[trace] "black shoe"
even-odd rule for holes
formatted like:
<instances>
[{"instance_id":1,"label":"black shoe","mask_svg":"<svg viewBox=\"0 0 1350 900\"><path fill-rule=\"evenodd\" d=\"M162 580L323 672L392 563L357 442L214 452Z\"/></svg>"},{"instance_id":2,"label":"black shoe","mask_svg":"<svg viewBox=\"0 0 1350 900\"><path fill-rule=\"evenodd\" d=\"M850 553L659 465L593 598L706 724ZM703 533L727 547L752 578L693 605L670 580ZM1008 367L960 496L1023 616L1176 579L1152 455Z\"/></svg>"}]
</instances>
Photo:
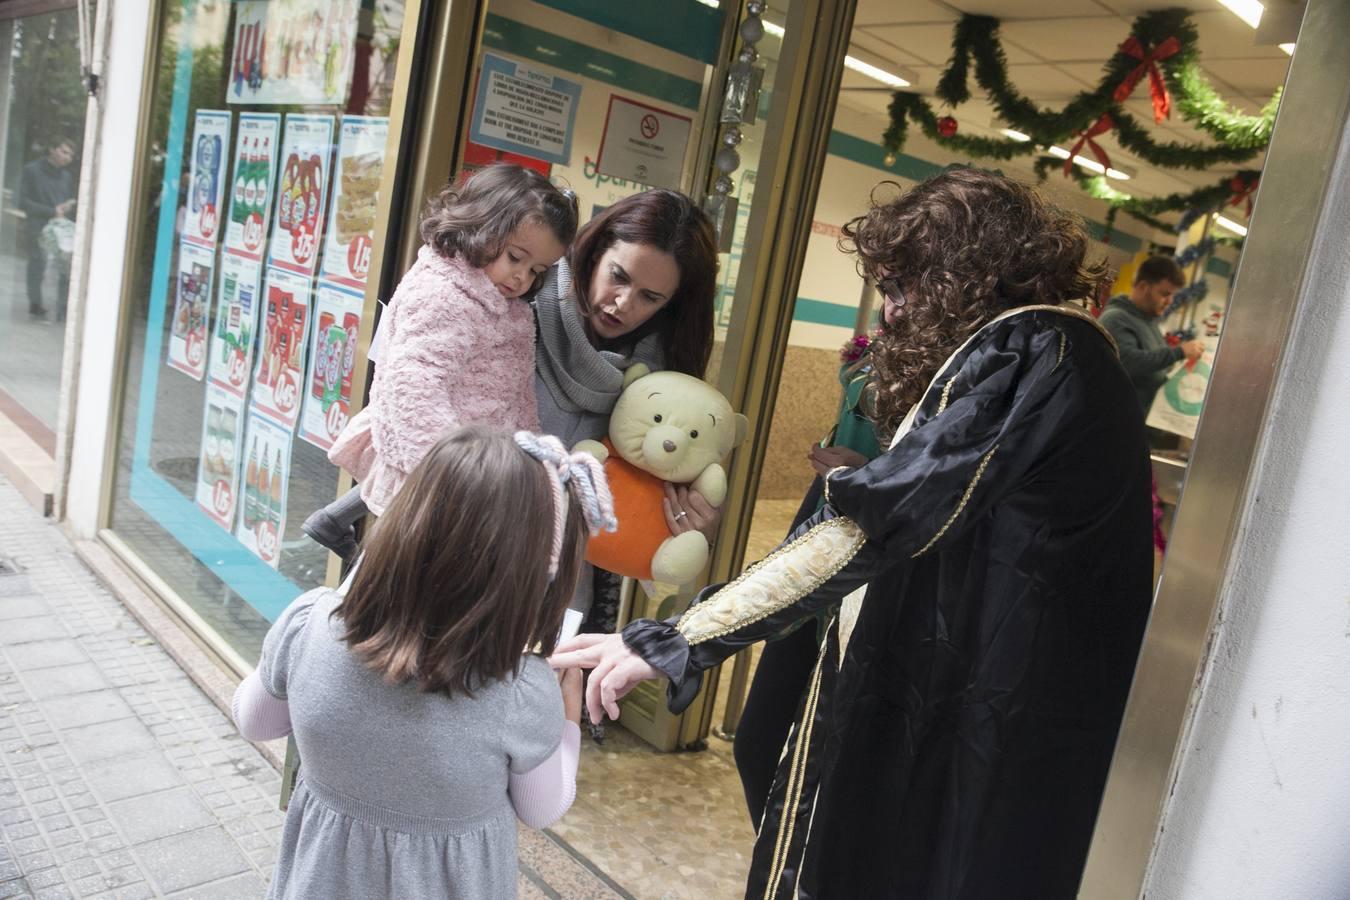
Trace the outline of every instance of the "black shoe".
<instances>
[{"instance_id":1,"label":"black shoe","mask_svg":"<svg viewBox=\"0 0 1350 900\"><path fill-rule=\"evenodd\" d=\"M29 314L31 318L39 320L46 320L48 312L47 308L42 306L34 307L30 306L29 310Z\"/></svg>"},{"instance_id":2,"label":"black shoe","mask_svg":"<svg viewBox=\"0 0 1350 900\"><path fill-rule=\"evenodd\" d=\"M337 520L325 509L321 508L309 516L301 526L302 532L309 536L317 543L333 552L345 561L351 561L356 555L358 550L354 526L345 526Z\"/></svg>"}]
</instances>

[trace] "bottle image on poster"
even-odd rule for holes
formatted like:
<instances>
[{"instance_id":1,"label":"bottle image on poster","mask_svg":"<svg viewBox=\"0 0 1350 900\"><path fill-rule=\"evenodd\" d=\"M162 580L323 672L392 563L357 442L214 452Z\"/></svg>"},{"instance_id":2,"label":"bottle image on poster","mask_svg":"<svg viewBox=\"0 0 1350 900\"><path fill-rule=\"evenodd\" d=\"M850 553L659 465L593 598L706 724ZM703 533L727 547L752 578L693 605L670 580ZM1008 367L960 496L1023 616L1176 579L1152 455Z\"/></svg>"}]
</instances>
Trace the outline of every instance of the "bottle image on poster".
<instances>
[{"instance_id":1,"label":"bottle image on poster","mask_svg":"<svg viewBox=\"0 0 1350 900\"><path fill-rule=\"evenodd\" d=\"M281 118L278 114L242 113L239 118L233 171L229 186L229 215L226 223L224 244L226 251L258 260L265 255L271 208L272 186L275 181Z\"/></svg>"},{"instance_id":2,"label":"bottle image on poster","mask_svg":"<svg viewBox=\"0 0 1350 900\"><path fill-rule=\"evenodd\" d=\"M205 374L207 359L207 324L215 255L214 250L180 241L174 305L168 347L167 365L201 382Z\"/></svg>"},{"instance_id":3,"label":"bottle image on poster","mask_svg":"<svg viewBox=\"0 0 1350 900\"><path fill-rule=\"evenodd\" d=\"M305 392L298 433L300 438L325 450L329 449L348 422L352 393L354 361L361 328L363 294L321 279L316 290L313 308L314 331L309 366L305 380Z\"/></svg>"},{"instance_id":4,"label":"bottle image on poster","mask_svg":"<svg viewBox=\"0 0 1350 900\"><path fill-rule=\"evenodd\" d=\"M359 288L365 284L371 260L378 194L383 168L385 145L388 132L388 119L383 117L344 116L341 123L335 170L331 224L326 233L321 274L335 281Z\"/></svg>"},{"instance_id":5,"label":"bottle image on poster","mask_svg":"<svg viewBox=\"0 0 1350 900\"><path fill-rule=\"evenodd\" d=\"M299 415L306 351L310 329L310 279L270 266L266 273L258 328L260 333L251 399L252 409L268 416L288 429L293 428Z\"/></svg>"},{"instance_id":6,"label":"bottle image on poster","mask_svg":"<svg viewBox=\"0 0 1350 900\"><path fill-rule=\"evenodd\" d=\"M196 494L196 503L209 517L227 531L232 531L239 498L239 482L240 452L245 424L245 410L242 398L231 394L217 384L208 382L204 417Z\"/></svg>"},{"instance_id":7,"label":"bottle image on poster","mask_svg":"<svg viewBox=\"0 0 1350 900\"><path fill-rule=\"evenodd\" d=\"M282 149L278 159L281 164L275 204L270 249L270 264L307 275L315 274L320 249L318 241L324 230L326 202L331 159L334 120L331 116L287 115L284 122Z\"/></svg>"},{"instance_id":8,"label":"bottle image on poster","mask_svg":"<svg viewBox=\"0 0 1350 900\"><path fill-rule=\"evenodd\" d=\"M226 253L221 256L214 329L210 337L208 374L211 381L242 399L247 393L252 366L260 298L261 262Z\"/></svg>"},{"instance_id":9,"label":"bottle image on poster","mask_svg":"<svg viewBox=\"0 0 1350 900\"><path fill-rule=\"evenodd\" d=\"M356 0L244 0L234 3L235 15L233 54L230 61L230 77L226 92L228 104L263 104L332 105L346 102L356 56L356 35L360 2Z\"/></svg>"},{"instance_id":10,"label":"bottle image on poster","mask_svg":"<svg viewBox=\"0 0 1350 900\"><path fill-rule=\"evenodd\" d=\"M242 500L235 529L236 538L252 552L274 569L278 567L280 548L285 529L287 490L289 481L292 439L291 431L254 412L249 412L244 440L239 447L248 454L244 457Z\"/></svg>"},{"instance_id":11,"label":"bottle image on poster","mask_svg":"<svg viewBox=\"0 0 1350 900\"><path fill-rule=\"evenodd\" d=\"M182 236L184 240L213 249L218 239L225 184L226 156L228 151L232 116L229 111L209 110L198 110L195 116L193 137L190 147L190 174Z\"/></svg>"}]
</instances>

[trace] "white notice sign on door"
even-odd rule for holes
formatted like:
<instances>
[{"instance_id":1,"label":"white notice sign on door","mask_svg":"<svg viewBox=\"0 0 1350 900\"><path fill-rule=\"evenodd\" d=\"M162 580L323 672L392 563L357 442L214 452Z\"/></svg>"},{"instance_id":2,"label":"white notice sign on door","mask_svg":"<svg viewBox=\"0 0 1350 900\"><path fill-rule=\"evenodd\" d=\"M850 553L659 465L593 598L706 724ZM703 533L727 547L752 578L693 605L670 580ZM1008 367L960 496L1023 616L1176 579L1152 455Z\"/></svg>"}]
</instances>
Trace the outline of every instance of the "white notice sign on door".
<instances>
[{"instance_id":1,"label":"white notice sign on door","mask_svg":"<svg viewBox=\"0 0 1350 900\"><path fill-rule=\"evenodd\" d=\"M688 117L612 94L596 168L599 173L651 186L678 189L684 159L692 127L692 120Z\"/></svg>"}]
</instances>

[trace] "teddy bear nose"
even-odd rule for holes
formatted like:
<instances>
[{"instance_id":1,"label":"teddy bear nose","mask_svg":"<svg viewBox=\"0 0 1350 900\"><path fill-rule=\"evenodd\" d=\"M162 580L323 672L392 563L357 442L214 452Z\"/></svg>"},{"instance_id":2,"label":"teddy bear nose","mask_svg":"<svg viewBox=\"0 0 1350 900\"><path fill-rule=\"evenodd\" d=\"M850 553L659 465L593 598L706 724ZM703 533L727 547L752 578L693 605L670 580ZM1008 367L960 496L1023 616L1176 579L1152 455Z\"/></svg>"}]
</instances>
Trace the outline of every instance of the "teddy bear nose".
<instances>
[{"instance_id":1,"label":"teddy bear nose","mask_svg":"<svg viewBox=\"0 0 1350 900\"><path fill-rule=\"evenodd\" d=\"M677 450L677 446L672 440L664 440L662 445L664 450L669 453L673 453Z\"/></svg>"}]
</instances>

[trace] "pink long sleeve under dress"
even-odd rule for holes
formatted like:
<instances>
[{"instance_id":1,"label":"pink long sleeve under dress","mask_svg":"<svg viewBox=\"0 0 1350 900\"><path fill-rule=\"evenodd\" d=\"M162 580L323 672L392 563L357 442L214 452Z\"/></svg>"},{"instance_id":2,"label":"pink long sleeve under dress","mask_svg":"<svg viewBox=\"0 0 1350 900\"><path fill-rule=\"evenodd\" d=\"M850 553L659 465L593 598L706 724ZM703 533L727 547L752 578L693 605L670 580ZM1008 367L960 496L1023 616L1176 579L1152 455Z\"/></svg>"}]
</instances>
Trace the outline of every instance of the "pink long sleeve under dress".
<instances>
[{"instance_id":1,"label":"pink long sleeve under dress","mask_svg":"<svg viewBox=\"0 0 1350 900\"><path fill-rule=\"evenodd\" d=\"M372 512L381 515L407 476L441 437L457 427L480 424L511 430L539 431L534 382L534 318L526 300L504 298L484 272L460 258L447 258L424 245L415 264L402 279L380 326L384 348L366 407L352 419L329 452L329 459L353 474L361 486L361 497Z\"/></svg>"}]
</instances>

